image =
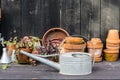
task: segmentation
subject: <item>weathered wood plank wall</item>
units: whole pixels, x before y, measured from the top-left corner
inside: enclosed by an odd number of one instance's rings
[[[105,39],[107,35],[108,30],[113,28],[119,30],[120,29],[119,25],[120,27],[120,6],[118,5],[120,2],[120,0],[101,0],[101,37],[105,42]]]
[[[120,18],[119,20],[120,16],[120,5],[119,7],[120,0],[61,0],[62,2],[62,19],[61,19],[62,21],[61,26],[66,28],[69,32],[71,34],[79,34],[85,36],[89,38],[95,37],[99,37],[101,38],[103,42],[105,42],[107,35],[108,31],[111,29],[115,29],[119,30]]]
[[[1,31],[4,37],[5,36],[7,38],[15,36],[21,37],[26,35],[30,35],[37,36],[41,38],[42,38],[43,34],[50,28],[55,27],[61,27],[68,31],[70,34],[71,35],[81,35],[85,36],[89,38],[96,37],[100,37],[104,43],[108,32],[108,30],[113,28],[119,30],[120,20],[120,5],[119,7],[120,0],[1,0],[2,16],[2,22]]]
[[[42,38],[43,34],[50,28],[55,27],[59,27],[60,22],[59,15],[59,0],[1,0],[2,16],[2,22],[1,31],[3,35],[7,39],[11,38],[9,37],[19,36],[17,37],[22,37],[26,35],[30,35],[37,36],[41,38]]]

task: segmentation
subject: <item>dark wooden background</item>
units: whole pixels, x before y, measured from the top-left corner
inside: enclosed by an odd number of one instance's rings
[[[8,39],[15,36],[22,37],[26,35],[30,35],[37,36],[41,38],[47,30],[53,27],[59,27],[63,28],[68,31],[70,35],[81,35],[85,36],[89,38],[96,37],[100,37],[104,43],[107,36],[108,31],[111,29],[115,29],[120,30],[119,26],[120,24],[120,5],[119,7],[120,0],[1,0],[2,16],[2,21],[0,29],[3,35],[6,39]]]

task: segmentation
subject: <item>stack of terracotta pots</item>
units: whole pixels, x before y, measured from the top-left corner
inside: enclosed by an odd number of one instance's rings
[[[88,43],[87,44],[88,52],[92,54],[92,57],[95,62],[99,62],[102,61],[102,54],[103,44],[101,40],[99,39],[101,38],[91,38],[91,40],[86,42]]]
[[[70,52],[84,52],[84,51],[86,47],[86,42],[82,39],[84,38],[78,37],[66,37],[66,38],[62,46],[63,50],[63,54],[65,51],[65,53]]]
[[[106,48],[108,48],[104,50],[104,54],[106,62],[107,61],[116,61],[118,59],[119,53],[119,45],[120,41],[119,38],[119,34],[118,30],[112,29],[110,31],[109,29],[108,35],[106,41]]]

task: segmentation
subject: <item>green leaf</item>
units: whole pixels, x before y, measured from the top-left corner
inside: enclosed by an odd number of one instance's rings
[[[5,70],[8,66],[8,64],[4,64],[3,66],[2,64],[2,69]]]

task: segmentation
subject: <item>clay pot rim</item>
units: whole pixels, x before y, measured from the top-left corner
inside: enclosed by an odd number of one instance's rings
[[[101,38],[91,38],[90,42],[91,41],[92,42],[101,43],[103,42],[99,39]]]
[[[120,42],[119,38],[118,40],[112,40],[106,39],[107,44],[108,43],[111,43],[115,44],[120,43]]]
[[[106,48],[109,49],[119,49],[119,45],[117,46],[112,46],[106,45]]]
[[[106,45],[111,46],[119,46],[119,43],[113,44],[115,43],[106,43]]]
[[[87,48],[99,48],[103,48],[103,44],[101,43],[96,44],[98,43],[95,44],[92,44],[91,40],[90,42],[89,40],[87,43]],[[93,46],[94,46],[95,47],[93,47]]]
[[[64,43],[62,46],[62,48],[66,49],[82,49],[86,48],[86,43],[78,45],[74,44]],[[77,46],[77,47],[76,48],[76,46]],[[71,47],[72,47],[73,48],[71,48]]]
[[[75,52],[84,52],[84,49],[64,49],[64,53]]]
[[[76,44],[81,44],[80,40],[81,41],[84,41],[85,42],[83,38],[82,37],[78,37],[68,36],[70,37],[66,37],[65,43],[69,43],[73,44],[71,43]],[[77,39],[77,40],[76,41],[76,39]]]
[[[110,53],[114,54],[118,54],[119,53],[119,49],[105,49],[102,51],[106,54],[110,54],[108,53],[112,54]],[[113,50],[113,51],[112,52],[112,50]]]
[[[119,47],[110,47],[106,46],[107,49],[119,49]]]
[[[102,60],[102,56],[100,57],[95,57],[95,62],[101,62]]]
[[[56,27],[55,28],[51,28],[46,31],[42,38],[42,44],[44,47],[45,45],[46,47],[45,42],[46,37],[48,34],[49,33],[56,30],[61,31],[65,33],[66,37],[70,36],[68,32],[62,28]]]

